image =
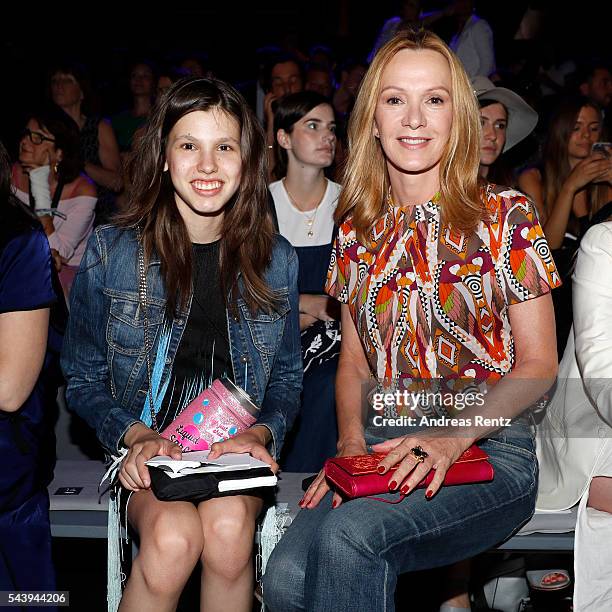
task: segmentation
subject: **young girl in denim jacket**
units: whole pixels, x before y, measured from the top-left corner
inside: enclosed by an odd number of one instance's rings
[[[296,255],[287,241],[275,234],[268,214],[264,136],[251,111],[233,87],[214,79],[196,78],[175,83],[157,104],[129,168],[130,204],[114,224],[97,228],[89,243],[72,291],[72,312],[63,355],[68,404],[94,427],[102,444],[114,454],[128,448],[118,477],[123,487],[131,492],[126,514],[141,543],[121,601],[120,610],[175,610],[181,591],[199,560],[202,565],[201,608],[208,610],[250,610],[253,592],[252,550],[255,519],[263,507],[260,497],[242,495],[213,499],[195,505],[188,502],[161,502],[152,494],[146,460],[160,454],[181,457],[181,448],[158,435],[211,380],[225,375],[248,392],[262,410],[253,427],[211,448],[211,459],[227,452],[247,452],[276,468],[275,457],[299,406],[301,376]],[[151,363],[161,381],[149,407],[145,331],[145,316]],[[139,243],[143,247],[147,284],[146,314],[139,304]]]

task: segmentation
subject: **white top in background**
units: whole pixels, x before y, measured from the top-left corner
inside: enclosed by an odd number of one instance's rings
[[[279,232],[295,247],[326,245],[331,242],[334,222],[333,217],[338,201],[341,188],[339,184],[328,180],[326,191],[315,215],[314,209],[306,212],[301,211],[294,206],[286,191],[283,180],[271,183],[269,188],[273,198],[279,225]],[[315,218],[312,227],[313,237],[308,236],[309,227],[308,220]]]

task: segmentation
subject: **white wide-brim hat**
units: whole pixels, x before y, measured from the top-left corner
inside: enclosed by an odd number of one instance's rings
[[[538,113],[522,99],[519,95],[507,88],[497,87],[487,78],[483,76],[476,76],[471,80],[474,91],[478,99],[494,100],[504,105],[508,112],[508,121],[506,131],[506,141],[503,152],[507,151],[524,139],[532,132],[538,121]]]

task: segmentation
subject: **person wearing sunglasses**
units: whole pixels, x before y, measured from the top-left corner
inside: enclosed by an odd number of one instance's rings
[[[19,161],[13,165],[12,180],[15,196],[37,213],[48,237],[52,255],[59,274],[64,293],[68,296],[73,279],[82,258],[87,240],[92,230],[97,197],[96,188],[86,176],[81,174],[81,164],[79,160],[79,136],[77,130],[55,112],[45,111],[30,116],[19,143]]]

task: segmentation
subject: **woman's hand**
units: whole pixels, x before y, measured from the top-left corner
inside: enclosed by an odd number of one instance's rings
[[[426,497],[430,498],[438,491],[444,480],[446,473],[449,468],[474,441],[470,438],[459,435],[448,430],[441,428],[434,431],[429,430],[416,433],[414,435],[391,439],[379,444],[373,445],[372,449],[377,452],[388,452],[388,456],[380,463],[378,469],[379,473],[384,474],[392,467],[398,465],[397,469],[392,472],[389,479],[389,491],[399,490],[405,495],[415,488],[427,475],[431,469],[435,469],[435,474],[426,492]],[[421,462],[410,452],[418,445],[428,456]]]
[[[61,269],[65,262],[64,260],[56,249],[51,249],[51,254],[52,258],[55,268],[58,273],[62,270]]]
[[[319,320],[330,321],[340,317],[333,314],[339,315],[339,313],[334,313],[333,310],[338,308],[338,302],[326,295],[300,294],[299,301],[299,309],[301,314],[305,314]]]
[[[317,318],[312,316],[308,314],[300,313],[299,316],[299,320],[300,332],[317,322]]]
[[[24,162],[20,159],[19,161],[21,168],[25,174],[29,175],[31,171],[42,167],[49,166],[49,173],[51,170],[51,165],[52,165],[50,152],[46,151],[40,163],[38,163],[33,159],[29,162]]]
[[[299,503],[300,508],[315,508],[330,489],[325,477],[324,469],[322,469],[305,493]],[[339,445],[339,451],[335,457],[341,457],[362,455],[367,453],[366,442],[363,439],[359,440],[351,440],[342,445]],[[338,493],[334,493],[332,500],[332,508],[338,507],[342,502],[342,498]]]
[[[208,458],[212,460],[226,453],[248,453],[255,458],[260,460],[269,465],[272,471],[277,474],[279,467],[267,450],[266,445],[269,441],[271,435],[268,429],[263,426],[255,425],[245,431],[225,441],[214,443],[211,448]]]
[[[272,104],[280,98],[271,92],[267,92],[264,98],[264,113],[266,121],[266,125],[269,132],[273,133],[274,112],[272,108]],[[267,144],[273,144],[272,142]]]
[[[597,155],[592,155],[587,158],[579,162],[572,170],[565,182],[568,188],[575,193],[587,185],[592,182],[602,182],[610,179],[610,174],[612,167],[612,161],[608,158]]]
[[[131,427],[125,435],[124,440],[129,450],[123,462],[119,475],[120,482],[127,489],[133,491],[150,488],[151,483],[148,469],[145,462],[153,457],[160,455],[168,456],[180,460],[183,455],[179,446],[161,436],[140,422]]]
[[[41,224],[46,235],[49,236],[54,233],[55,229],[52,216],[46,214],[38,217]],[[52,253],[53,255],[53,250]]]

